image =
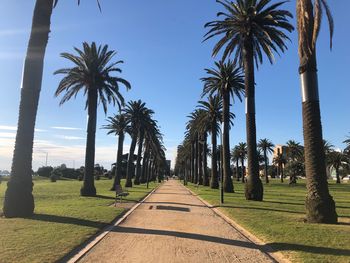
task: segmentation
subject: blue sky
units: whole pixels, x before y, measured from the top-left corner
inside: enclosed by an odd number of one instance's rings
[[[214,19],[221,8],[214,0],[181,0],[171,1],[157,0],[143,1],[101,0],[102,14],[98,9],[95,1],[83,1],[79,7],[75,1],[60,1],[52,16],[52,28],[45,58],[45,67],[36,125],[33,165],[34,169],[44,164],[47,152],[49,165],[65,164],[76,167],[83,165],[86,133],[86,113],[84,109],[85,98],[80,96],[60,107],[59,99],[52,97],[61,77],[52,74],[57,69],[71,65],[58,55],[62,52],[72,52],[72,46],[80,47],[83,41],[105,44],[118,52],[116,59],[124,60],[122,77],[130,81],[133,89],[128,92],[121,90],[127,100],[141,99],[156,112],[155,116],[163,132],[168,158],[174,159],[177,145],[182,141],[188,114],[195,108],[200,97],[202,83],[198,80],[204,76],[204,69],[213,65],[211,53],[215,40],[202,43],[205,23]],[[270,65],[266,60],[256,73],[256,88],[257,134],[258,138],[269,138],[276,144],[282,144],[292,138],[302,143],[302,129],[300,88],[298,72],[297,36],[295,31],[290,35],[292,42],[288,44],[289,50],[279,58],[277,55],[275,65]],[[0,11],[0,70],[1,74],[0,119],[0,169],[10,169],[18,110],[22,69],[30,31],[34,0],[20,1],[2,0]],[[344,148],[342,142],[350,131],[349,115],[350,115],[349,101],[350,89],[348,80],[350,56],[347,12],[350,7],[350,1],[339,1],[334,3],[330,2],[336,26],[334,40],[333,51],[329,52],[329,39],[326,22],[323,26],[318,43],[318,56],[319,84],[324,137],[329,140],[338,148]],[[107,136],[105,130],[98,129],[96,139],[96,161],[107,167],[115,161],[116,147],[116,137]],[[236,102],[231,109],[236,114],[235,125],[231,131],[231,146],[245,140],[245,120],[243,103]],[[106,117],[100,108],[98,116],[98,128],[106,123]],[[283,6],[295,14],[295,0]],[[117,112],[111,105],[108,112],[108,116]],[[131,141],[127,139],[125,151]]]

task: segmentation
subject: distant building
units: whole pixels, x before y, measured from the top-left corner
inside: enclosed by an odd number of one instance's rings
[[[279,155],[282,154],[282,157],[286,158],[287,157],[287,153],[288,147],[283,145],[275,145],[275,147],[273,153],[273,158],[275,158]]]

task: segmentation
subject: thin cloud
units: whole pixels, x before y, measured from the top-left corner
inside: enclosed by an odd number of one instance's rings
[[[54,126],[49,128],[52,128],[50,129],[65,130],[83,130],[81,128],[71,127],[66,127],[58,126]]]
[[[0,130],[11,131],[17,131],[17,126],[1,125],[0,126]],[[40,129],[35,129],[35,132],[45,132],[48,130]]]
[[[84,137],[72,136],[59,135],[55,135],[56,138],[68,140],[85,140],[85,139]]]
[[[6,132],[0,132],[0,138],[15,138],[16,137],[16,133]]]

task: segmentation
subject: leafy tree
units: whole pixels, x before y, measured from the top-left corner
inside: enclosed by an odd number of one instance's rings
[[[329,192],[327,180],[325,155],[324,153],[320,109],[318,91],[316,49],[316,44],[321,25],[323,10],[326,14],[329,22],[331,40],[330,45],[332,48],[332,40],[334,24],[332,16],[326,0],[297,0],[298,47],[300,64],[299,68],[299,72],[301,80],[302,100],[302,112],[305,155],[305,166],[307,182],[306,212],[307,222],[314,223],[337,223],[337,215],[335,207],[335,203]]]
[[[77,95],[81,90],[87,95],[85,108],[88,112],[87,139],[85,157],[85,165],[84,184],[80,191],[82,196],[96,196],[96,191],[94,183],[95,138],[97,115],[97,111],[98,101],[102,104],[104,112],[107,113],[107,105],[110,103],[118,105],[119,109],[124,105],[124,99],[119,90],[119,85],[123,84],[127,90],[131,88],[130,83],[124,79],[119,77],[113,76],[112,73],[121,72],[117,65],[124,61],[110,62],[117,52],[109,50],[107,45],[97,47],[94,41],[90,44],[83,42],[83,50],[74,48],[78,55],[74,55],[69,53],[62,53],[61,56],[74,64],[74,68],[65,68],[57,70],[54,74],[63,74],[64,76],[60,82],[55,94],[56,97],[64,93],[59,105],[61,105]]]
[[[275,146],[270,140],[265,138],[266,139],[260,139],[260,140],[258,144],[258,148],[263,152],[264,158],[264,172],[266,184],[270,183],[269,182],[268,175],[268,159],[267,155],[269,153],[270,155],[273,151],[274,146]]]
[[[287,48],[285,41],[290,39],[282,30],[291,31],[295,28],[288,22],[288,18],[292,18],[292,14],[285,10],[277,9],[286,2],[280,2],[270,5],[271,0],[237,0],[236,3],[225,0],[217,0],[225,8],[226,12],[219,12],[217,17],[223,17],[223,20],[216,20],[208,23],[204,26],[210,28],[205,37],[206,40],[219,35],[223,35],[213,49],[213,56],[217,55],[223,48],[223,59],[232,55],[234,56],[234,61],[238,61],[244,69],[245,77],[246,115],[246,122],[248,169],[248,179],[246,184],[245,195],[247,200],[253,200],[262,201],[263,197],[263,187],[259,175],[259,166],[257,152],[255,115],[255,84],[254,61],[257,66],[263,62],[263,52],[272,64],[274,60],[273,52],[279,53],[279,51],[284,52]]]
[[[222,123],[223,127],[222,134],[222,139],[223,155],[222,162],[224,183],[223,187],[225,192],[234,192],[234,189],[230,172],[230,152],[229,139],[230,117],[230,98],[234,99],[236,96],[241,102],[244,91],[244,86],[242,73],[241,69],[237,67],[235,63],[230,60],[226,62],[220,61],[215,63],[215,68],[205,70],[208,76],[200,79],[203,81],[204,85],[202,96],[209,94],[209,95],[218,94],[222,98],[223,104]]]

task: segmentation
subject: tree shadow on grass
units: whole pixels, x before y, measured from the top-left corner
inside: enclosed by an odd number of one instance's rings
[[[293,211],[289,210],[277,209],[268,208],[258,207],[250,207],[236,206],[232,206],[222,205],[224,206],[216,205],[218,206],[213,206],[213,208],[234,208],[243,209],[256,210],[260,210],[276,212],[283,212],[297,214],[304,214],[304,212]]]
[[[350,250],[333,248],[326,247],[322,247],[298,244],[284,243],[277,242],[269,243],[265,245],[258,245],[248,241],[231,239],[220,237],[199,234],[165,230],[152,229],[148,229],[128,227],[123,227],[119,226],[112,229],[113,232],[133,234],[155,235],[164,236],[170,236],[174,237],[204,241],[246,248],[251,249],[257,249],[264,252],[294,251],[298,251],[316,254],[330,255],[345,256],[350,256]]]
[[[42,214],[35,214],[31,217],[27,219],[48,222],[66,224],[71,224],[81,226],[85,226],[94,228],[99,229],[104,227],[109,224],[96,221],[87,220],[85,219],[75,218],[71,217],[54,215]]]
[[[101,199],[115,200],[115,197],[101,195],[97,195],[94,197]]]

